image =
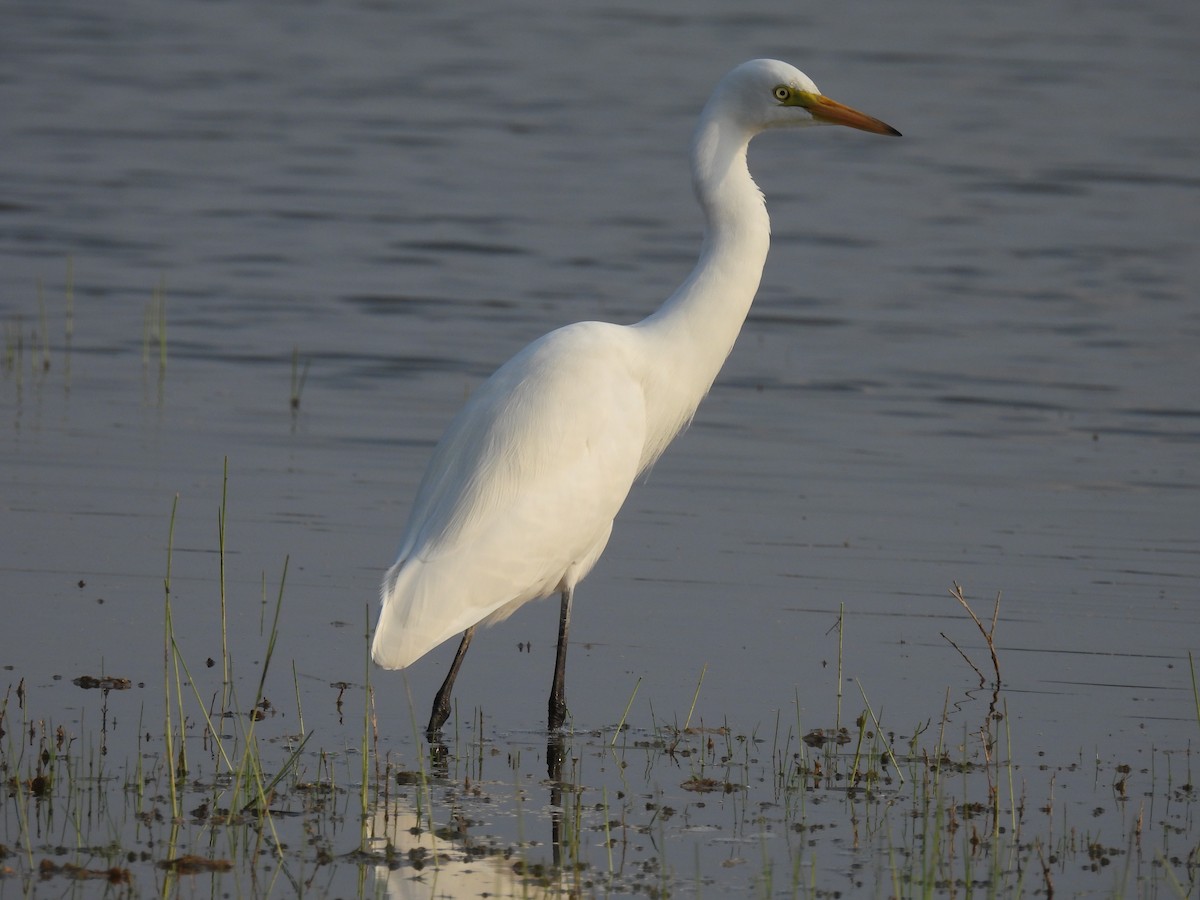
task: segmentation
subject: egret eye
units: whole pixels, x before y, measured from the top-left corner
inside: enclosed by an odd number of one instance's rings
[[[791,95],[791,91],[787,86],[781,85],[775,88],[773,92],[775,98],[781,102],[787,101]]]

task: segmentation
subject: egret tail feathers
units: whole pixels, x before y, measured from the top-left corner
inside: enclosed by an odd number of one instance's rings
[[[386,576],[382,588],[382,606],[372,642],[372,659],[384,669],[404,669],[444,642],[485,619],[494,611],[494,607],[480,607],[452,602],[462,589],[455,582],[452,571],[443,571],[444,567],[406,561],[397,564]]]

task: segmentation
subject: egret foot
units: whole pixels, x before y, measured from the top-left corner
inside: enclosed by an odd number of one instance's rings
[[[436,694],[429,721],[426,730],[426,738],[429,743],[433,743],[441,733],[442,727],[449,716],[451,709],[451,697],[454,683],[474,633],[474,625],[465,631],[446,678]]]

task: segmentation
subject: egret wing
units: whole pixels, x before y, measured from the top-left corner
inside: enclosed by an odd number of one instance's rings
[[[505,364],[475,394],[452,423],[434,453],[416,500],[397,562],[384,580],[382,610],[373,648],[374,659],[390,668],[403,668],[446,639],[472,625],[505,617],[521,604],[573,585],[587,573],[607,543],[613,520],[637,475],[646,435],[644,396],[624,329],[602,323],[582,323],[551,332]]]

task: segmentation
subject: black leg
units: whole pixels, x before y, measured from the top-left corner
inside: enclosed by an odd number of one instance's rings
[[[426,733],[427,740],[432,742],[435,737],[440,734],[443,725],[449,716],[451,708],[450,701],[454,683],[474,633],[474,625],[465,631],[445,680],[436,695]]]
[[[556,660],[551,692],[549,700],[549,729],[552,731],[560,728],[565,720],[566,714],[565,688],[564,684],[566,659],[572,595],[572,589],[568,588],[561,593],[560,617]]]

